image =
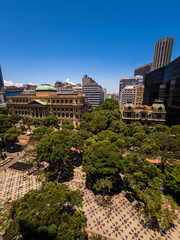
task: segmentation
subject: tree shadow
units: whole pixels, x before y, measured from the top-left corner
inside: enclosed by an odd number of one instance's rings
[[[77,151],[70,151],[69,159],[67,161],[63,162],[62,166],[60,166],[60,170],[59,174],[60,173],[58,177],[58,182],[62,183],[64,182],[71,181],[73,179],[74,175],[74,168],[77,167],[81,166],[82,164],[82,153],[78,153]]]
[[[113,185],[113,187],[111,191],[112,192],[106,192],[106,196],[111,196],[111,197],[120,193],[123,189],[123,182],[120,176],[118,175],[112,177],[110,176],[109,175],[109,179],[110,177]],[[98,195],[98,194],[102,195],[104,193],[101,191],[96,191],[93,187],[93,186],[96,182],[96,181],[101,178],[97,177],[94,177],[88,176],[86,180],[86,188],[90,190],[95,194],[93,195]]]
[[[20,152],[23,150],[23,146],[17,143],[6,143],[3,145],[1,145],[1,152],[3,150],[7,152],[7,153],[11,153]]]

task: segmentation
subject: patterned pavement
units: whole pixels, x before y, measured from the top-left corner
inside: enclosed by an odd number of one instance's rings
[[[125,196],[125,192],[121,192],[121,193],[112,197],[109,204],[105,207],[100,205],[98,200],[98,196],[95,197],[92,191],[85,189],[85,185],[81,179],[81,168],[76,168],[74,171],[74,177],[72,181],[66,183],[71,190],[76,190],[79,186],[83,186],[82,190],[83,196],[83,209],[85,216],[87,219],[87,228],[86,230],[89,235],[95,235],[99,234],[106,237],[109,240],[155,240],[160,237],[164,240],[176,240],[180,239],[180,218],[176,222],[175,227],[168,231],[165,235],[161,236],[161,235],[158,231],[154,231],[147,227],[145,224],[144,218],[140,215],[139,211],[134,207],[135,203],[129,202]],[[180,211],[179,214],[180,217]]]
[[[24,196],[25,193],[32,189],[36,189],[40,188],[41,184],[41,182],[37,181],[35,176],[31,175],[29,176],[24,173],[24,174],[17,171],[8,170],[7,168],[6,172],[0,172],[0,201],[3,202],[8,200],[9,199],[13,200],[18,198]]]

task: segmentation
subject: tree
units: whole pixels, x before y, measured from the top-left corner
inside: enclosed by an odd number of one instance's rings
[[[9,131],[8,129],[4,135],[4,140],[8,142],[15,143],[13,142],[17,141],[18,136],[20,135],[21,131],[18,130],[14,127],[10,128]]]
[[[160,132],[169,132],[170,130],[168,126],[160,124],[156,124],[155,126],[154,124],[155,130],[155,131]]]
[[[48,127],[44,126],[40,126],[40,127],[34,130],[32,135],[30,136],[29,141],[32,143],[36,142],[40,142],[42,140],[44,136],[49,135],[52,131],[53,130]]]
[[[25,126],[26,125],[22,124],[20,126],[21,131],[23,132],[25,130]]]
[[[43,117],[42,124],[43,126],[55,128],[59,128],[59,121],[57,117],[53,114],[48,116],[44,118]]]
[[[71,130],[75,128],[74,127],[73,121],[66,119],[62,121],[62,127],[63,129],[67,129]]]
[[[8,115],[8,108],[6,107],[1,107],[0,110],[0,116],[1,114]]]
[[[179,134],[180,134],[180,125],[175,125],[170,128],[171,134],[176,134],[174,135]]]
[[[95,236],[90,236],[90,238],[88,239],[93,240],[106,240],[106,238],[101,236],[102,235],[96,235],[98,236],[93,235]]]
[[[119,104],[117,100],[111,99],[105,99],[105,100],[100,106],[102,109],[107,110],[112,110],[119,109]]]
[[[60,168],[60,166],[63,166],[65,161],[69,158],[70,149],[71,145],[71,133],[67,130],[63,130],[59,131],[53,132],[43,138],[39,145],[37,145],[36,149],[37,153],[38,161],[45,161],[53,165],[53,164],[57,166],[58,172]]]
[[[157,146],[159,147],[159,155],[161,158],[162,170],[163,174],[166,166],[166,163],[176,159],[179,159],[180,155],[180,136],[171,136],[170,134],[166,133],[157,133],[159,134],[155,134],[154,138]]]
[[[107,190],[110,194],[111,189],[113,188],[112,183],[108,178],[107,176],[106,178],[102,178],[102,179],[96,181],[96,182],[93,186],[93,188],[97,191],[102,191],[103,193],[103,202],[105,199],[105,195]]]
[[[4,237],[5,240],[10,240],[21,234],[23,239],[45,240],[49,240],[53,239],[62,240],[66,239],[70,240],[77,239],[85,239],[86,236],[85,231],[86,224],[85,223],[85,218],[82,211],[76,209],[76,207],[82,206],[82,200],[79,190],[75,191],[70,191],[66,185],[62,185],[55,182],[46,185],[39,190],[31,190],[29,193],[25,194],[23,198],[13,201],[11,205],[10,214],[10,218],[11,220],[9,225],[5,232]]]
[[[8,116],[4,114],[0,114],[0,124],[1,128],[0,129],[0,133],[4,133],[5,132],[10,128],[12,127],[12,122]]]
[[[87,145],[84,150],[83,159],[83,169],[87,174],[87,175],[92,177],[95,179],[97,179],[108,176],[116,176],[119,172],[120,168],[122,167],[121,165],[122,155],[118,147],[114,144],[107,140],[102,141],[100,142],[96,142],[92,139],[93,140],[87,140],[86,143]]]
[[[174,167],[171,167],[170,171],[167,171],[166,169],[165,174],[166,179],[165,183],[168,188],[177,196],[177,200],[180,196],[180,164],[177,163]]]
[[[163,193],[161,189],[163,185],[164,180],[164,176],[158,168],[154,165],[150,163],[143,158],[136,154],[129,154],[124,158],[123,167],[124,180],[127,185],[135,194],[145,205],[144,208],[144,215],[150,217],[151,221],[158,225],[163,229],[168,228],[173,222],[176,218],[175,210],[176,206],[171,197],[163,197]]]

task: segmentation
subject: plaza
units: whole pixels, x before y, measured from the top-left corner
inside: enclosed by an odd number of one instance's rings
[[[81,166],[74,169],[74,175],[72,180],[64,183],[72,190],[80,189],[81,193],[83,197],[83,205],[82,209],[86,218],[87,222],[87,226],[86,231],[89,236],[94,235],[100,235],[104,236],[108,240],[129,240],[133,239],[138,240],[155,240],[161,237],[161,239],[166,240],[176,240],[180,239],[180,217],[180,211],[179,214],[178,219],[175,223],[175,226],[170,229],[163,237],[158,230],[153,230],[147,225],[145,220],[137,209],[136,206],[137,200],[130,201],[126,196],[127,193],[125,191],[121,191],[120,193],[109,198],[109,203],[105,205],[102,205],[101,196],[97,195],[95,196],[93,192],[85,187],[85,179],[82,178],[83,174]],[[7,167],[6,171],[0,171],[0,205],[3,206],[7,200],[14,200],[24,196],[24,194],[33,189],[39,189],[41,186],[41,182],[38,181],[36,176],[32,174],[28,175],[28,171],[24,172],[25,173],[8,169]]]
[[[135,200],[131,203],[126,196],[126,192],[124,191],[110,198],[110,202],[107,206],[103,206],[99,203],[98,199],[102,197],[98,196],[95,196],[93,192],[85,188],[85,182],[81,178],[82,174],[81,167],[74,168],[74,178],[70,181],[65,183],[71,190],[75,190],[82,186],[81,191],[83,195],[83,209],[85,216],[87,220],[87,226],[86,231],[89,236],[94,235],[100,235],[104,236],[108,240],[155,240],[159,238],[166,240],[176,240],[180,239],[180,212],[178,212],[178,219],[175,223],[175,226],[173,227],[162,236],[158,230],[154,231],[155,230],[150,229],[145,220],[135,206],[138,202]]]

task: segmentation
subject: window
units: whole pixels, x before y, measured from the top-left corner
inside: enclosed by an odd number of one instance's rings
[[[70,117],[73,118],[73,114],[71,112]]]
[[[48,99],[48,103],[50,103],[50,99]]]
[[[25,102],[25,99],[23,99],[23,102]]]
[[[131,113],[129,113],[128,112],[127,117],[131,117]]]
[[[65,103],[68,103],[68,100],[65,100]]]
[[[58,113],[58,117],[60,117],[60,113]]]
[[[60,108],[56,109],[59,111],[60,111]]]
[[[78,115],[76,115],[76,119],[78,119]]]
[[[66,117],[69,117],[69,113],[66,113]]]
[[[76,105],[78,102],[78,100],[76,100]]]
[[[66,108],[66,112],[67,111],[70,109]]]
[[[70,103],[72,103],[72,99],[71,98]]]
[[[59,100],[57,100],[57,103],[59,103]]]
[[[62,111],[64,111],[64,108],[62,108]]]
[[[26,102],[28,102],[28,99],[26,99]]]
[[[53,108],[54,111],[56,111],[56,108]]]
[[[64,103],[64,100],[61,100],[61,103]]]
[[[53,103],[55,103],[55,100],[53,100]]]
[[[157,116],[157,119],[161,119],[161,115],[159,113]]]
[[[145,118],[146,116],[146,114],[144,113],[142,113],[142,118]]]
[[[162,109],[162,107],[160,107],[157,109],[161,111]]]
[[[64,115],[66,114],[62,113],[62,117],[64,117]]]
[[[70,108],[70,111],[73,111],[73,108]]]

